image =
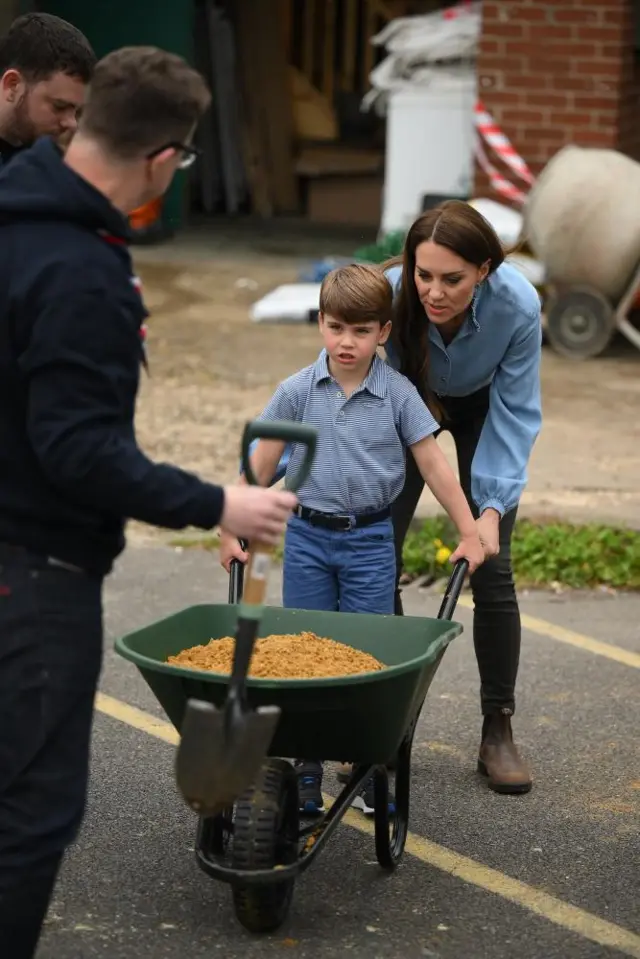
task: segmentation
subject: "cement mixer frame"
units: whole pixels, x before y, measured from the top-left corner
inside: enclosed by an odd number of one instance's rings
[[[640,307],[640,261],[617,305],[596,289],[585,285],[564,285],[558,280],[549,281],[546,287],[544,311],[545,318],[544,329],[547,341],[554,351],[570,359],[583,360],[594,358],[603,353],[611,341],[616,331],[620,332],[640,351],[640,331],[628,318],[634,306]]]

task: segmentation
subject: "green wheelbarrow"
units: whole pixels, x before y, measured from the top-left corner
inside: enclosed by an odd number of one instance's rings
[[[436,619],[316,611],[263,607],[260,625],[261,635],[313,632],[373,655],[387,666],[382,671],[325,679],[244,679],[244,691],[249,709],[279,708],[280,715],[265,756],[252,784],[231,804],[214,815],[199,815],[195,850],[197,863],[206,874],[231,886],[236,918],[251,933],[275,932],[288,916],[296,879],[319,854],[369,777],[374,776],[375,805],[374,824],[376,858],[384,870],[393,870],[402,859],[408,830],[410,798],[410,767],[413,736],[425,698],[449,643],[462,633],[462,626],[451,620],[469,565],[463,560],[453,570]],[[232,566],[228,604],[194,606],[116,640],[116,653],[135,664],[176,730],[180,733],[191,702],[208,703],[222,711],[228,698],[230,676],[169,665],[166,659],[191,646],[207,643],[212,638],[233,635],[243,597],[243,568],[237,563]],[[297,778],[293,764],[286,757],[321,756],[324,760],[352,764],[351,776],[325,813],[309,823],[300,820]],[[395,768],[395,804],[390,808],[388,767]]]

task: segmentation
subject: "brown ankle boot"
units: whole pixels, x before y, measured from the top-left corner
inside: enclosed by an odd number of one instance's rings
[[[478,761],[478,771],[488,777],[488,787],[497,792],[505,794],[527,793],[531,788],[532,780],[528,767],[519,754],[513,740],[511,724],[511,710],[505,709],[499,713],[485,716]]]

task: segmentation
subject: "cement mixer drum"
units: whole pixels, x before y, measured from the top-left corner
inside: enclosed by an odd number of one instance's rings
[[[616,151],[570,145],[560,150],[548,163],[530,192],[524,211],[524,233],[535,257],[544,264],[548,283],[564,288],[587,286],[600,293],[616,306],[628,287],[640,259],[640,164]]]

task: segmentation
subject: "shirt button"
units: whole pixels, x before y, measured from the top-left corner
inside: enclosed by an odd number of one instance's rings
[[[342,393],[338,391],[336,394],[337,399],[338,398],[342,398],[343,396],[343,394]]]

